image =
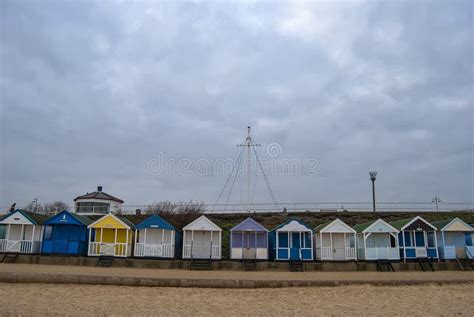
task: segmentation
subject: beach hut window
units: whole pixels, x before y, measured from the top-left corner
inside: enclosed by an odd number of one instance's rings
[[[473,241],[471,233],[465,233],[465,237],[466,245],[469,246],[473,246]]]
[[[355,248],[355,236],[351,234],[352,235],[347,236],[349,237],[349,247],[351,248]]]
[[[287,248],[289,244],[289,237],[288,232],[279,232],[278,235],[278,239],[279,247],[282,248]]]
[[[107,213],[109,210],[110,205],[109,203],[89,202],[79,202],[81,203],[77,203],[76,210],[77,213]]]
[[[243,233],[239,232],[235,232],[233,233],[232,242],[232,247],[235,248],[242,248]]]
[[[260,232],[258,233],[257,234],[257,248],[266,248],[267,246],[267,236],[266,232]]]
[[[311,233],[309,232],[304,232],[304,248],[308,248],[311,247]]]
[[[44,237],[45,240],[51,240],[52,238],[52,230],[53,230],[52,226],[45,226],[45,230]]]
[[[396,240],[394,236],[390,235],[390,247],[393,248],[397,247],[396,242]]]
[[[407,247],[411,247],[412,245],[412,237],[411,232],[407,231],[404,232],[404,236],[405,246]]]
[[[434,232],[429,232],[427,233],[428,247],[435,247],[435,243],[434,241],[435,237],[434,236]]]

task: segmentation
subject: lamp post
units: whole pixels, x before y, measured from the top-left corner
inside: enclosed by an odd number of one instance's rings
[[[370,178],[372,182],[372,194],[373,208],[373,212],[376,212],[375,197],[375,183],[377,172],[369,172]]]
[[[436,212],[440,211],[438,209],[438,203],[442,202],[441,201],[441,200],[436,194],[434,198],[432,198],[432,203],[435,203],[436,207]]]

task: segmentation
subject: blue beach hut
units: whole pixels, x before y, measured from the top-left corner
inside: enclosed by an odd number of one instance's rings
[[[41,253],[46,254],[82,255],[87,255],[88,241],[88,233],[87,226],[93,222],[91,219],[64,210],[58,214],[46,220],[44,224],[43,241],[41,251]]]
[[[238,260],[252,259],[253,260],[268,260],[268,231],[266,228],[250,217],[248,217],[240,223],[233,227],[230,231],[231,259]]]
[[[272,260],[283,261],[313,261],[313,230],[303,222],[298,220],[289,220],[273,229],[269,234],[269,242],[270,256]]]
[[[157,215],[152,215],[134,227],[136,228],[135,240],[134,257],[147,257],[170,258],[174,258],[175,256],[180,254],[181,248],[181,232],[161,217]]]
[[[472,238],[474,232],[474,228],[459,218],[453,218],[443,221],[434,222],[431,224],[438,228],[437,234],[438,248],[440,259],[449,260],[458,258],[461,259],[473,259],[474,255],[474,248]]]
[[[436,234],[437,228],[419,216],[417,217],[395,221],[390,223],[392,226],[400,231],[399,238],[400,258],[406,262],[406,260],[412,260],[429,258],[438,259],[438,244]]]

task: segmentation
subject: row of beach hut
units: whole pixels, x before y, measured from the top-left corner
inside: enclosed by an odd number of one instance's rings
[[[246,260],[308,261],[397,260],[407,260],[421,258],[444,259],[468,258],[473,260],[474,250],[474,228],[459,218],[430,223],[419,216],[389,223],[379,219],[351,227],[338,218],[313,228],[298,220],[289,220],[270,231],[250,217],[230,229],[230,258],[234,260]],[[222,229],[205,216],[201,216],[180,230],[176,228],[158,215],[153,215],[135,225],[123,217],[109,213],[96,220],[66,211],[60,213],[48,219],[43,216],[17,209],[0,220],[0,252],[6,253],[83,255],[94,256],[134,257],[200,259],[221,260],[222,246]]]

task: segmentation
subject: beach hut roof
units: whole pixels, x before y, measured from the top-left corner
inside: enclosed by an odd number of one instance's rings
[[[305,232],[312,231],[312,229],[302,221],[295,219],[289,219],[272,230],[273,231],[278,231],[299,232]]]
[[[357,233],[377,232],[381,232],[378,229],[374,230],[377,226],[379,224],[385,227],[390,231],[387,232],[399,232],[399,230],[394,227],[386,222],[382,219],[379,218],[371,221],[360,224],[356,224],[353,228]]]
[[[413,218],[402,219],[397,221],[391,222],[390,223],[392,226],[399,230],[404,230],[410,227],[410,225],[417,223],[418,225],[423,226],[427,229],[426,227],[429,227],[435,230],[437,228],[419,216],[417,216]]]
[[[203,215],[198,218],[183,228],[183,232],[185,230],[192,230],[217,231],[222,231],[222,229],[209,219]]]
[[[247,231],[264,232],[268,232],[268,230],[262,225],[250,217],[249,217],[244,220],[229,230],[232,231]]]
[[[2,219],[0,221],[2,224],[15,223],[17,222],[15,218],[13,216],[17,214],[19,214],[22,216],[29,222],[33,225],[43,225],[43,223],[47,220],[47,216],[36,213],[26,211],[18,209],[7,215]],[[12,221],[8,219],[12,219],[14,221]]]
[[[105,215],[88,225],[88,228],[107,228],[111,227],[114,228],[118,227],[122,227],[125,229],[133,229],[134,227],[133,223],[131,223],[127,218],[123,217],[110,213],[106,215]],[[112,218],[111,222],[112,223],[104,221],[108,218]],[[113,226],[115,225],[116,227]]]
[[[456,217],[457,218],[453,218],[441,221],[433,222],[432,223],[438,230],[445,231],[456,231],[469,232],[474,231],[474,228],[470,225],[465,222],[461,219]]]
[[[115,201],[120,203],[124,203],[124,201],[123,200],[111,195],[106,193],[102,191],[102,187],[100,185],[97,190],[97,191],[83,195],[77,196],[74,200],[74,201],[88,199],[107,200],[111,201]]]
[[[87,226],[93,222],[93,220],[85,216],[80,215],[73,213],[70,212],[66,210],[63,210],[63,211],[56,215],[50,218],[44,222],[45,225],[60,224],[70,224],[83,225]]]
[[[327,222],[317,226],[314,230],[315,233],[322,232],[322,233],[326,232],[345,233],[356,233],[356,231],[348,225],[338,218],[330,222]]]
[[[155,214],[154,214],[142,221],[134,227],[138,229],[152,228],[156,228],[168,230],[175,230],[177,229],[161,217]]]

